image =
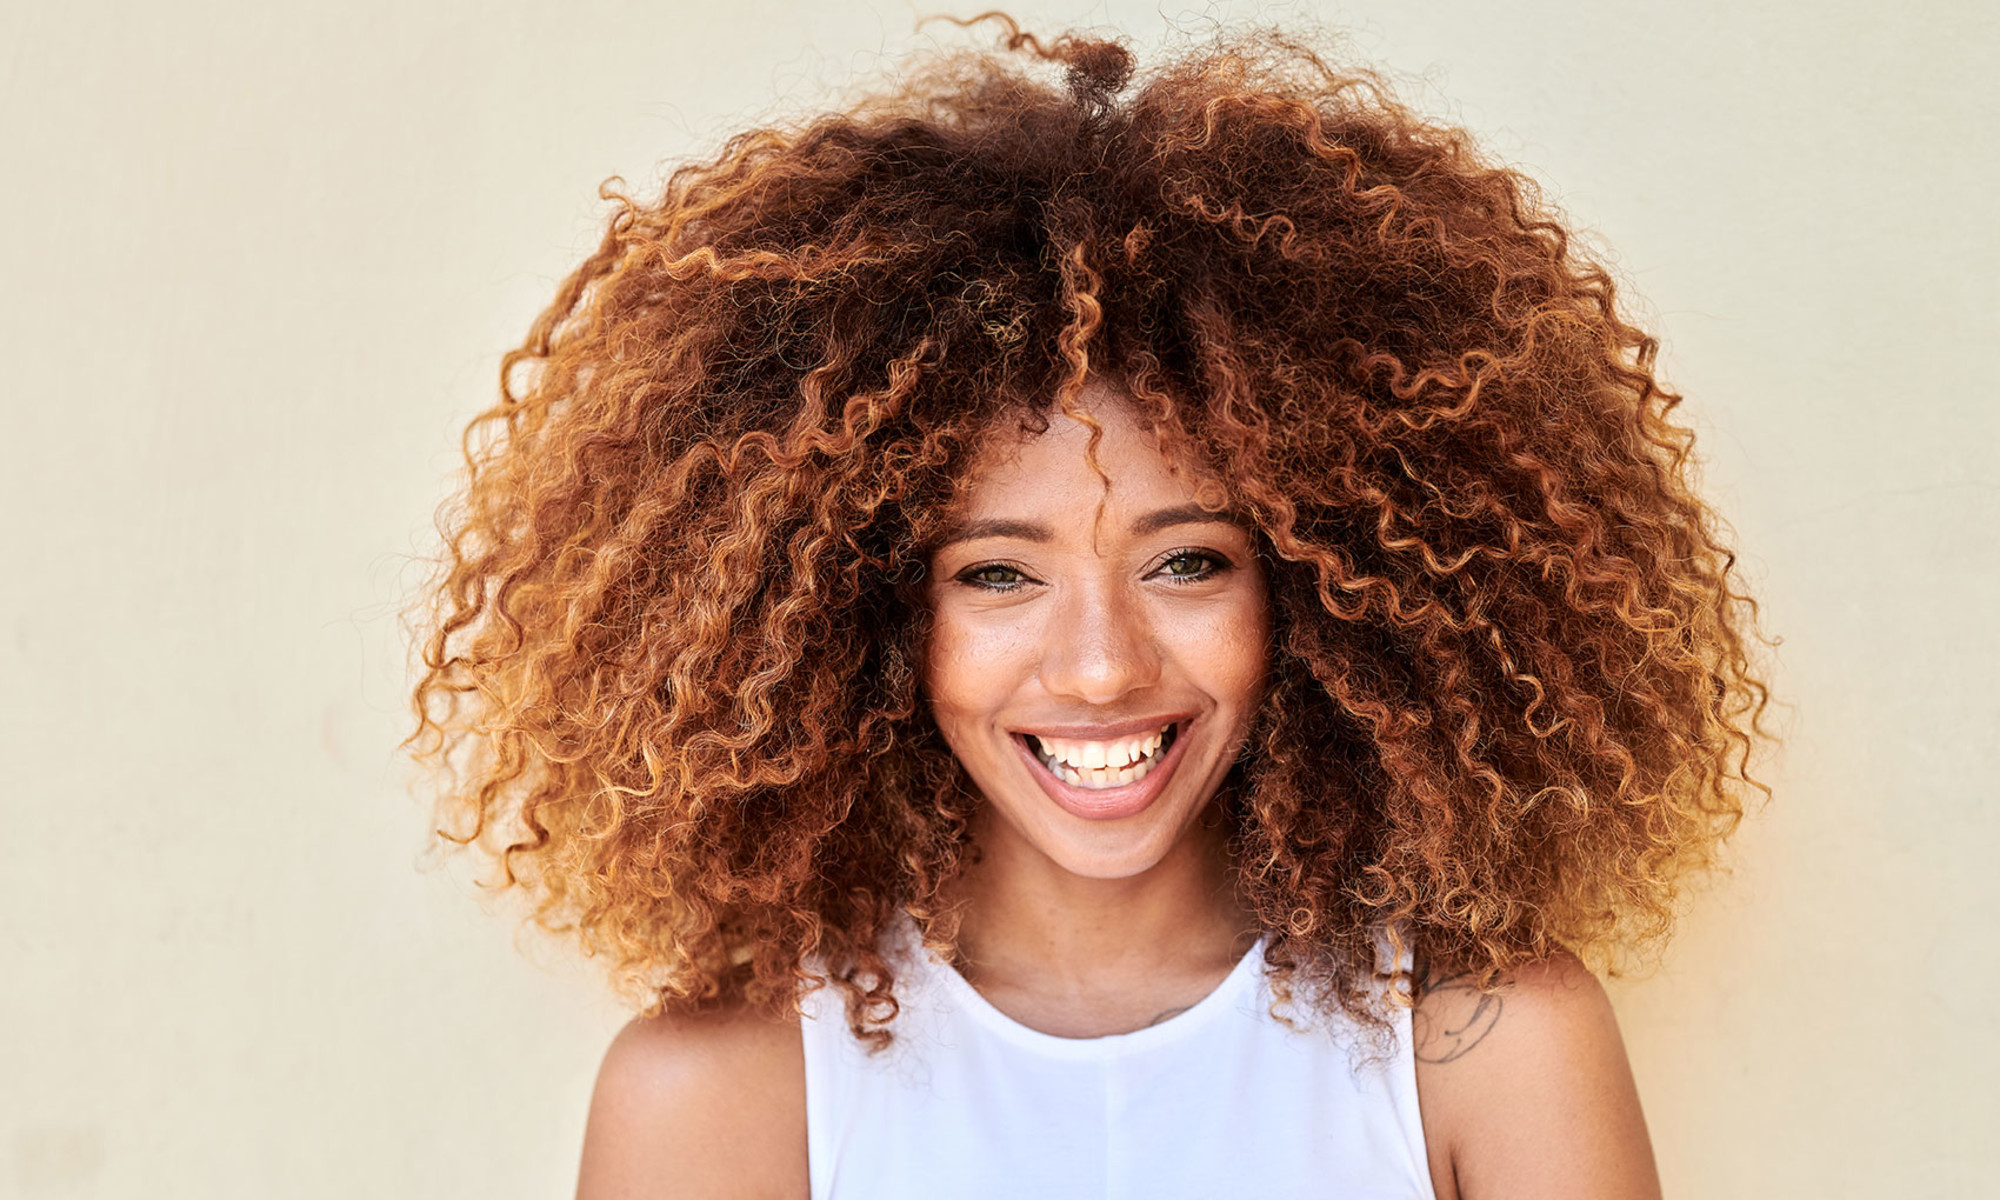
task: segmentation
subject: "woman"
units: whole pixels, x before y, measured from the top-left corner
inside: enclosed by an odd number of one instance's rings
[[[1635,1090],[1605,994],[1584,964],[1663,937],[1679,880],[1737,821],[1764,693],[1748,657],[1755,613],[1688,475],[1689,442],[1652,370],[1655,342],[1619,317],[1610,283],[1516,174],[1481,162],[1460,131],[1422,123],[1373,80],[1270,31],[1218,44],[1132,81],[1124,49],[1075,36],[1042,44],[1004,19],[1009,53],[947,56],[887,94],[795,129],[742,133],[712,162],[678,169],[655,204],[623,199],[604,239],[503,366],[503,402],[476,421],[416,696],[424,751],[453,768],[443,836],[489,849],[549,928],[574,929],[645,1005],[607,1053],[589,1119],[580,1196],[1651,1196],[1659,1190]],[[1067,67],[1063,88],[1040,80],[1038,59]]]

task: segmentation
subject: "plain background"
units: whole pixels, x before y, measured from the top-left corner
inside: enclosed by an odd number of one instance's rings
[[[548,1196],[570,1193],[593,1070],[623,1014],[581,959],[515,941],[459,874],[419,871],[427,818],[394,745],[407,730],[400,606],[419,578],[464,421],[493,397],[497,363],[598,233],[606,175],[651,188],[667,165],[766,115],[814,104],[916,41],[990,44],[896,3],[463,2],[29,4],[8,0],[0,46],[0,336],[5,342],[0,667],[0,1194],[23,1197]],[[1740,833],[1733,873],[1701,893],[1659,970],[1612,983],[1670,1196],[1991,1196],[1996,1166],[1996,758],[2000,248],[1993,229],[2000,27],[1990,3],[1379,1],[1330,5],[1020,4],[1031,29],[1110,25],[1141,51],[1219,20],[1311,14],[1350,31],[1355,53],[1401,74],[1418,106],[1471,126],[1494,155],[1527,168],[1607,248],[1654,329],[1773,632],[1790,749],[1766,769],[1778,798]]]

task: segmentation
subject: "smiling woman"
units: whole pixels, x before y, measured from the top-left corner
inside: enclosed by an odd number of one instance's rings
[[[1257,710],[1267,667],[1268,603],[1252,533],[1240,524],[1194,504],[1194,481],[1171,471],[1131,402],[1101,386],[1086,394],[1081,421],[1062,415],[1039,437],[996,437],[970,471],[959,527],[945,537],[930,561],[928,608],[933,624],[925,684],[936,725],[982,798],[986,831],[974,840],[991,857],[998,839],[1014,839],[1062,873],[1101,881],[1145,872],[1182,841],[1233,764]],[[1091,433],[1097,432],[1100,475],[1084,455]]]
[[[1654,341],[1621,319],[1611,283],[1520,178],[1394,102],[1377,80],[1278,32],[1245,36],[1134,76],[1121,45],[1071,36],[1044,44],[1000,17],[1009,53],[950,55],[850,111],[737,136],[714,162],[682,166],[653,204],[621,198],[607,234],[503,368],[503,400],[468,435],[470,471],[430,609],[415,742],[448,773],[441,836],[489,852],[550,928],[577,930],[643,1009],[604,1058],[583,1155],[583,1196],[1650,1196],[1658,1186],[1616,1023],[1586,961],[1665,936],[1678,886],[1737,821],[1764,692],[1749,663],[1753,609],[1687,473],[1690,444],[1652,370]]]

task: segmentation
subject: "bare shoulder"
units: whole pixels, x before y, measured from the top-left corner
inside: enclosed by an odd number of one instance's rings
[[[1610,1001],[1599,981],[1572,956],[1562,955],[1514,971],[1493,990],[1481,991],[1468,976],[1444,976],[1427,980],[1411,1023],[1419,1100],[1438,1200],[1507,1200],[1511,1197],[1596,1197],[1656,1200],[1660,1190],[1639,1099]]]
[[[600,1067],[590,1107],[577,1194],[579,1200],[679,1200],[683,1198],[751,1197],[794,1200],[807,1194],[804,1067],[797,1016],[775,1019],[739,1009],[726,1012],[633,1019],[615,1036]]]

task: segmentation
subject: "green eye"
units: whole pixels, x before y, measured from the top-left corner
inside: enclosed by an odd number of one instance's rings
[[[1193,550],[1177,550],[1168,555],[1156,571],[1173,584],[1199,584],[1204,580],[1211,580],[1229,568],[1230,562],[1212,550]]]
[[[1161,564],[1160,570],[1170,578],[1179,581],[1191,581],[1205,578],[1219,570],[1222,564],[1216,556],[1203,551],[1187,550],[1176,553]]]
[[[989,564],[973,568],[960,574],[957,578],[964,583],[993,590],[1010,590],[1027,581],[1027,577],[1016,568],[1002,564]]]

